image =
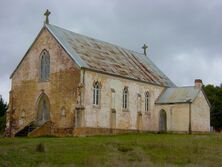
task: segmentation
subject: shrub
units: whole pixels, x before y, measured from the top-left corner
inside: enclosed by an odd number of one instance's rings
[[[44,144],[40,143],[36,146],[36,151],[39,152],[45,152],[45,148]]]
[[[126,152],[134,150],[130,147],[128,147],[123,145],[119,145],[118,147],[118,151],[122,152]]]
[[[5,115],[1,117],[0,118],[0,134],[2,134],[4,132],[6,123],[6,115]]]

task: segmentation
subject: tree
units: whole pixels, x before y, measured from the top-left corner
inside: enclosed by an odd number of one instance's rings
[[[7,108],[7,103],[4,102],[0,94],[0,117],[4,116],[6,112],[8,107]]]
[[[6,112],[8,108],[8,107],[7,103],[5,103],[0,94],[0,133],[2,133],[4,131],[6,122]]]
[[[212,106],[211,109],[211,126],[213,126],[215,128],[222,128],[222,84],[219,86],[209,85],[203,86],[203,88]]]

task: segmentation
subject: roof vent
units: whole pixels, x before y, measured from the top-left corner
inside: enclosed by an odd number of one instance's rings
[[[195,79],[195,87],[200,89],[201,88],[203,84],[201,79]]]

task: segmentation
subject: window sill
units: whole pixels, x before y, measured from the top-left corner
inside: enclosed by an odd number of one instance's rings
[[[147,111],[145,111],[145,115],[149,116],[150,117],[151,116],[151,112]]]
[[[129,110],[127,109],[122,109],[123,112],[129,112]]]
[[[44,83],[45,82],[49,82],[51,80],[47,79],[49,80],[39,80],[38,82]]]
[[[93,104],[93,108],[100,109],[102,108],[100,107],[102,106],[98,105]]]
[[[136,112],[140,115],[143,113],[140,111]]]

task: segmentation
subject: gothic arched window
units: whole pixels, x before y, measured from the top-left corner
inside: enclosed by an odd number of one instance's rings
[[[49,79],[50,67],[50,58],[49,53],[45,50],[43,50],[41,54],[41,55],[40,59],[41,58],[40,73],[40,80],[43,81],[47,81]]]
[[[146,92],[145,95],[145,111],[148,111],[149,109],[149,92]]]
[[[100,85],[98,81],[94,83],[93,88],[93,104],[95,105],[99,105],[100,95]]]
[[[127,109],[128,107],[128,89],[126,86],[123,91],[123,109]]]

